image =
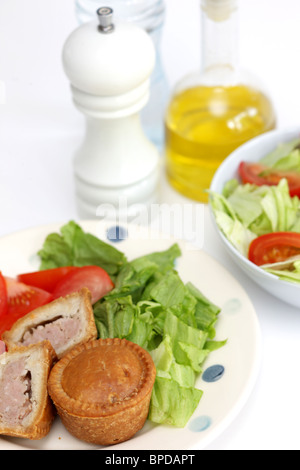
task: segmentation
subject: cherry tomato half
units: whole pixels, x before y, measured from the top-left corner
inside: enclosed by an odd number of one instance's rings
[[[281,179],[285,178],[288,183],[291,197],[297,196],[300,197],[300,173],[296,172],[291,172],[276,170],[266,167],[258,163],[251,163],[241,162],[239,166],[239,175],[243,183],[244,184],[249,183],[254,185],[259,186],[265,185],[270,186],[278,185]]]
[[[258,266],[280,262],[284,261],[292,257],[300,254],[300,234],[292,232],[278,232],[274,233],[263,235],[253,240],[249,248],[249,260]]]
[[[54,290],[53,293],[54,298],[63,297],[74,292],[78,292],[81,288],[85,287],[90,290],[92,297],[92,304],[96,303],[101,298],[107,294],[113,289],[114,285],[111,279],[105,270],[97,266],[85,266],[71,272],[65,276],[59,281]]]
[[[17,276],[17,280],[26,284],[32,286],[45,290],[48,292],[52,292],[60,280],[65,276],[71,272],[79,268],[72,266],[62,267],[33,272],[21,274]]]

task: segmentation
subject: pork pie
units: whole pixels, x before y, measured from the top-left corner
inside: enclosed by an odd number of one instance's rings
[[[43,340],[49,340],[54,348],[58,358],[60,358],[78,344],[92,340],[97,338],[97,333],[91,301],[91,295],[88,289],[84,288],[80,291],[66,296],[38,308],[16,321],[10,330],[3,333],[2,338],[6,345],[8,350],[16,346],[25,346],[39,342]]]
[[[155,378],[155,366],[149,353],[136,344],[123,339],[116,338],[95,340],[78,346],[60,360],[53,368],[49,377],[48,390],[63,423],[70,433],[85,442],[101,445],[111,445],[128,440],[143,427],[148,414],[151,394]]]

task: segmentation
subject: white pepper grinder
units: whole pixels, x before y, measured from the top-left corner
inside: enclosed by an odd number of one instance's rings
[[[112,212],[120,210],[120,198],[123,202],[121,207],[129,208],[137,205],[148,206],[156,201],[159,176],[160,155],[158,151],[145,135],[140,120],[140,112],[145,106],[149,98],[150,84],[150,77],[155,64],[155,50],[150,37],[144,30],[135,25],[126,23],[114,23],[112,8],[102,7],[97,10],[98,20],[84,24],[71,33],[63,48],[63,62],[65,73],[70,81],[74,104],[86,117],[86,131],[84,139],[74,158],[75,183],[78,211],[81,218],[94,218],[101,213],[101,207],[112,207]]]

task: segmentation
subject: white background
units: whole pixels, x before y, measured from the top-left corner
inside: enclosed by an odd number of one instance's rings
[[[62,70],[61,57],[62,46],[67,36],[77,25],[74,10],[73,0],[0,0],[0,81],[4,82],[6,95],[4,103],[0,105],[0,236],[17,230],[46,223],[70,220],[77,217],[74,195],[72,168],[72,155],[83,134],[83,118],[73,107],[68,83]],[[300,409],[299,396],[300,316],[298,310],[291,308],[267,295],[242,275],[228,259],[211,228],[208,217],[205,222],[205,249],[229,269],[247,290],[256,308],[263,333],[263,352],[261,373],[253,393],[245,408],[227,430],[208,449],[300,449],[299,430]],[[278,118],[278,128],[300,125],[300,41],[299,36],[300,0],[240,0],[240,58],[242,65],[256,74],[265,84],[274,102]],[[188,72],[200,67],[200,16],[198,0],[167,0],[167,15],[162,44],[163,63],[171,87]],[[170,191],[169,200],[176,200],[176,195]]]
[[[72,194],[73,186],[71,161],[73,150],[80,141],[84,125],[83,118],[73,106],[68,83],[62,68],[61,55],[63,44],[70,32],[77,26],[73,0],[8,0],[0,0],[0,80],[4,81],[6,90],[6,105],[0,105],[0,137],[3,143],[0,161],[0,234],[5,234],[24,226],[50,222],[63,218],[67,210],[72,210],[71,216],[76,213]],[[300,45],[299,36],[300,2],[296,0],[240,0],[240,64],[257,75],[264,83],[273,100],[278,115],[278,127],[285,127],[299,123],[300,113],[300,68],[299,59]],[[200,66],[200,17],[199,0],[166,0],[167,12],[162,45],[162,54],[165,70],[171,89],[177,81],[191,71],[197,70]],[[55,192],[60,202],[58,207],[52,203]],[[71,188],[66,192],[63,182]]]

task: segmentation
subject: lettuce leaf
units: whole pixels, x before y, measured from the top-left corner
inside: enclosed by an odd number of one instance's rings
[[[297,261],[293,263],[293,269],[285,270],[278,270],[270,268],[265,268],[266,271],[276,276],[281,280],[296,283],[300,283],[300,262],[298,261]]]
[[[182,387],[177,381],[163,377],[157,376],[154,384],[148,418],[155,423],[170,425],[181,428],[186,426],[188,419],[186,418],[192,416],[202,397],[203,391],[197,389],[192,387]]]
[[[123,265],[127,262],[126,256],[115,248],[91,234],[84,232],[80,226],[73,221],[71,221],[61,228],[61,233],[53,233],[48,235],[44,243],[42,248],[38,253],[41,260],[40,270],[55,268],[63,266],[75,266],[96,265],[106,270],[111,277],[115,276]]]
[[[152,357],[156,366],[157,374],[151,399],[149,414],[149,419],[156,423],[162,423],[172,425],[178,427],[184,427],[191,416],[197,407],[204,392],[195,387],[196,374],[191,366],[179,364],[175,361],[172,349],[172,341],[170,336],[166,334],[163,340],[157,348],[151,352]]]
[[[270,153],[260,160],[260,163],[264,165],[269,167],[287,171],[291,170],[300,171],[300,152],[299,148],[300,144],[300,139],[298,138],[289,142],[283,143],[279,145]]]
[[[211,204],[214,214],[216,223],[220,230],[236,249],[243,255],[247,257],[250,243],[255,239],[257,235],[246,227],[242,223],[234,212],[233,208],[231,208],[232,214],[229,214],[225,209],[224,211],[219,203],[224,202],[223,208],[226,208],[229,204],[222,195],[215,193],[211,193]]]

